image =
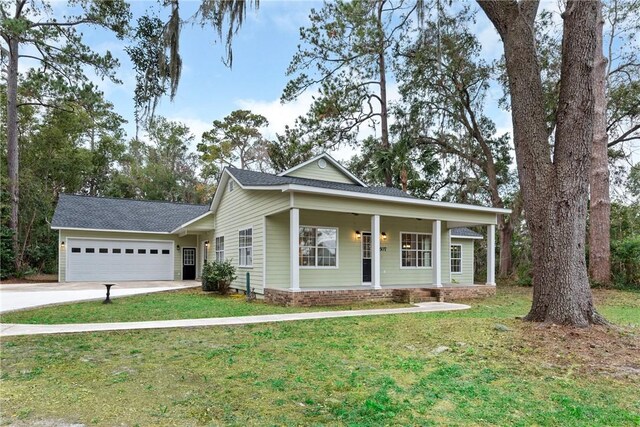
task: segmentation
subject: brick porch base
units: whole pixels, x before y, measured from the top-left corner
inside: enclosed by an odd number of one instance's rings
[[[346,305],[357,302],[389,302],[414,303],[430,301],[454,301],[467,299],[483,298],[496,295],[496,286],[470,285],[464,286],[433,288],[405,288],[397,289],[389,288],[377,289],[320,290],[294,291],[283,289],[265,288],[264,293],[264,298],[266,302],[278,305],[289,306],[323,306]]]

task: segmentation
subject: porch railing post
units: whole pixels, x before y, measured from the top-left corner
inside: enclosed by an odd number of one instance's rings
[[[371,218],[371,233],[372,255],[372,285],[374,289],[381,289],[380,270],[380,241],[381,237],[380,224],[380,215],[373,215]]]
[[[442,287],[442,263],[441,261],[442,257],[441,230],[441,220],[434,220],[432,227],[432,270],[433,278],[432,276],[433,285],[438,287]]]
[[[290,288],[293,290],[300,290],[299,275],[299,208],[292,208],[290,211]]]

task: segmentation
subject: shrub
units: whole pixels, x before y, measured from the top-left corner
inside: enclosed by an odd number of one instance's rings
[[[614,240],[611,244],[611,263],[613,280],[616,285],[622,287],[629,287],[640,288],[640,235],[633,235],[620,240]]]
[[[13,234],[12,230],[2,224],[0,227],[0,278],[5,279],[14,275],[15,273],[13,266],[14,266],[14,254],[12,242],[12,238]]]
[[[236,270],[229,259],[224,261],[218,261],[206,262],[203,268],[202,279],[202,289],[205,291],[217,291],[223,294],[228,293],[231,284],[236,278]]]

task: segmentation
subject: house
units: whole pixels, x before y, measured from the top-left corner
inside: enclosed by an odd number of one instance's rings
[[[231,168],[224,170],[210,206],[68,195],[61,195],[52,223],[52,229],[59,230],[59,281],[191,280],[199,277],[204,261],[230,259],[237,268],[238,277],[232,287],[245,290],[247,273],[252,288],[266,299],[277,303],[306,305],[357,300],[370,300],[433,295],[450,298],[495,294],[495,227],[498,215],[511,212],[503,209],[418,199],[393,188],[368,186],[328,155],[322,154],[277,175]],[[477,284],[474,275],[474,243],[483,236],[470,230],[470,226],[486,226],[488,276],[484,284]]]

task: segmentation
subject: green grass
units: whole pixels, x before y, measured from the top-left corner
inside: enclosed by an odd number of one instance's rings
[[[518,288],[499,289],[498,297],[477,301],[471,311],[331,319],[233,327],[120,332],[5,338],[1,344],[0,403],[3,423],[20,422],[28,426],[40,420],[95,425],[195,425],[334,425],[357,426],[396,425],[485,425],[620,426],[640,424],[640,397],[636,391],[640,378],[636,375],[615,375],[587,366],[581,354],[564,351],[554,355],[530,339],[532,327],[513,318],[526,313],[530,303],[530,290]],[[640,293],[604,291],[596,293],[600,310],[613,321],[632,325],[621,331],[614,329],[602,332],[603,336],[640,346]],[[442,344],[451,350],[436,355],[431,351]],[[499,322],[510,329],[503,333],[494,327]]]
[[[33,309],[3,314],[0,318],[3,323],[54,324],[139,321],[240,316],[289,313],[303,311],[342,310],[389,307],[393,308],[408,306],[404,304],[387,303],[383,304],[361,303],[338,307],[318,307],[308,308],[276,306],[257,301],[247,304],[243,295],[221,296],[216,294],[203,292],[197,288],[178,291],[164,292],[112,299],[113,303],[106,305],[99,301],[81,302]]]

